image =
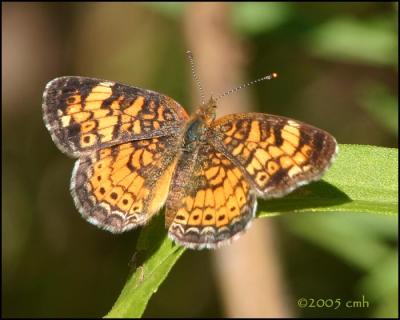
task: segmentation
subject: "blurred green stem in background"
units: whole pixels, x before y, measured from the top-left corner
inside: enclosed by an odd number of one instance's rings
[[[360,91],[359,103],[383,128],[392,134],[396,136],[398,135],[398,101],[397,97],[393,95],[388,91],[387,87],[382,84],[378,83],[368,83],[361,86]]]

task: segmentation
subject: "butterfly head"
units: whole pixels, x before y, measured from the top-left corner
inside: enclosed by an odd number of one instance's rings
[[[211,95],[209,102],[199,106],[196,111],[196,115],[200,117],[206,124],[209,124],[215,120],[216,114],[216,110],[217,106],[216,101]]]

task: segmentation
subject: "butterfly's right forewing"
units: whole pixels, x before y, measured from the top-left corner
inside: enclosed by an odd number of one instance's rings
[[[212,124],[210,133],[208,138],[215,147],[238,165],[259,195],[266,198],[283,196],[298,187],[314,180],[318,180],[331,164],[337,152],[337,144],[334,138],[328,133],[322,130],[306,124],[286,118],[259,113],[245,113],[226,116],[217,120]]]

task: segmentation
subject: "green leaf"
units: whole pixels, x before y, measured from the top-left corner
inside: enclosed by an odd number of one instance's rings
[[[268,200],[259,200],[260,205],[257,217],[264,217],[278,214],[284,212],[366,212],[382,214],[397,214],[398,206],[398,195],[397,188],[398,172],[397,149],[356,145],[340,145],[339,155],[335,163],[322,180],[303,187],[283,198]],[[111,310],[106,317],[140,317],[143,313],[150,298],[155,293],[185,249],[174,244],[166,235],[163,216],[159,215],[147,226],[142,230],[137,247],[136,258],[138,266],[133,274],[129,278],[119,297]]]
[[[129,278],[118,299],[111,310],[105,317],[109,318],[132,317],[141,317],[151,296],[155,293],[168,274],[172,267],[185,250],[185,249],[174,244],[166,235],[163,216],[159,215],[153,219],[150,225],[145,227],[140,235],[134,258],[135,262],[138,266],[135,271]]]
[[[169,18],[177,19],[181,17],[182,17],[185,5],[187,5],[185,3],[177,2],[143,2],[139,3],[143,6],[146,6]]]
[[[309,43],[310,50],[316,55],[330,59],[349,61],[356,63],[365,63],[375,65],[380,65],[397,66],[397,45],[396,22],[392,17],[378,17],[373,20],[357,20],[351,17],[342,17],[333,19],[322,25],[310,34]]]
[[[334,254],[344,261],[365,272],[366,272],[382,261],[383,258],[389,254],[392,249],[388,247],[388,243],[396,242],[398,234],[398,224],[396,216],[362,215],[355,213],[344,212],[331,215],[325,215],[305,214],[293,216],[288,214],[283,220],[286,229],[311,242]]]
[[[291,8],[290,4],[282,2],[270,2],[266,3],[262,2],[238,2],[231,5],[232,13],[232,19],[234,27],[244,34],[253,35],[272,30],[276,28],[287,20],[290,13]]]
[[[360,286],[359,292],[368,292],[371,299],[376,306],[372,317],[381,318],[394,318],[398,317],[398,248],[392,250],[392,251],[379,262],[363,280]]]

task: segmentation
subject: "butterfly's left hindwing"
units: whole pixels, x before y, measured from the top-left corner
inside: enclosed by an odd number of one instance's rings
[[[90,156],[79,159],[75,166],[71,182],[71,191],[76,204],[82,216],[90,222],[102,228],[115,233],[119,233],[144,224],[163,206],[167,196],[173,172],[176,164],[177,140],[176,136],[169,136],[133,141],[95,151]]]

